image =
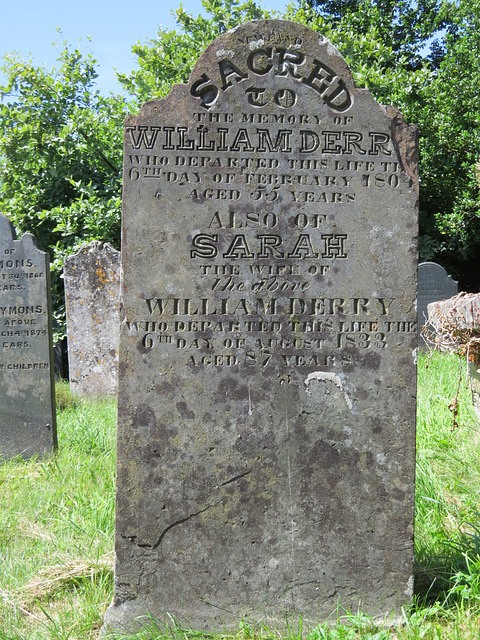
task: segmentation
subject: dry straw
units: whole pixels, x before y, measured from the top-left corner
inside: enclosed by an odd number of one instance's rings
[[[480,368],[480,294],[471,294],[462,292],[451,299],[428,304],[428,324],[422,329],[422,335],[428,347],[433,351],[452,353],[466,358],[468,362],[473,362]]]
[[[97,562],[70,561],[59,565],[45,567],[20,590],[30,599],[33,600],[40,600],[51,595],[61,588],[73,581],[84,578],[88,578],[93,579],[98,572],[113,571],[113,553],[111,552],[101,557]]]

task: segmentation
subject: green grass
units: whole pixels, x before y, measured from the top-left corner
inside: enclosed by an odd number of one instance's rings
[[[57,454],[41,462],[12,460],[0,468],[0,639],[31,640],[97,638],[103,612],[110,599],[113,585],[114,486],[115,432],[116,408],[114,402],[85,403],[73,398],[61,387],[58,394],[63,408],[58,414],[59,449]]]
[[[59,445],[58,453],[41,462],[14,460],[0,466],[0,640],[78,640],[97,639],[104,612],[112,597],[113,580],[115,421],[116,407],[112,401],[90,403],[71,396],[66,385],[57,388]],[[475,419],[465,375],[458,386],[459,362],[456,358],[435,356],[426,370],[424,356],[419,363],[418,433],[416,515],[416,577],[415,598],[411,607],[401,612],[403,623],[390,628],[379,628],[365,615],[339,611],[337,625],[304,629],[301,620],[290,621],[288,631],[280,634],[273,629],[239,620],[236,631],[227,635],[220,633],[214,637],[241,640],[341,640],[480,639],[480,429]],[[173,620],[167,626],[159,626],[152,620],[145,620],[145,630],[135,636],[124,636],[122,640],[181,640],[212,637],[179,628]],[[450,406],[458,388],[460,411],[455,428]]]

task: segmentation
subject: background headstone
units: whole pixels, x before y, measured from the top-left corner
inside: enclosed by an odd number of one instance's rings
[[[117,393],[118,365],[118,348],[120,317],[120,253],[107,243],[95,242],[82,248],[77,253],[66,258],[64,264],[68,354],[70,387],[81,396],[111,396]]]
[[[103,630],[132,628],[138,615],[172,616],[188,628],[220,629],[248,617],[285,625],[285,615],[302,615],[305,624],[336,616],[339,606],[387,617],[411,599],[413,584],[413,524],[415,452],[417,229],[417,128],[406,124],[398,110],[378,105],[368,91],[355,89],[349,69],[336,49],[318,34],[301,25],[276,20],[245,24],[220,36],[200,57],[187,85],[176,85],[165,99],[145,104],[138,117],[126,118],[122,231],[122,299],[124,310],[120,341],[115,590]]]
[[[0,339],[2,347],[0,362],[0,460],[20,456],[27,459],[36,454],[40,457],[52,450],[57,445],[54,382],[49,267],[49,256],[38,249],[33,235],[25,234],[18,241],[13,226],[5,215],[0,214]]]
[[[452,278],[441,265],[433,262],[424,262],[419,264],[418,273],[418,286],[417,309],[418,319],[419,345],[424,346],[425,342],[421,334],[423,327],[427,324],[428,314],[428,304],[438,301],[450,298],[458,293],[458,282],[452,279]]]

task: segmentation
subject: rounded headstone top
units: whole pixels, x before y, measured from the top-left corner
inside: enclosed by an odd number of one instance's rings
[[[243,24],[222,34],[206,48],[194,66],[187,85],[175,85],[167,98],[175,96],[188,86],[190,95],[199,108],[214,111],[217,104],[222,102],[228,94],[239,92],[247,97],[249,105],[263,109],[270,101],[269,90],[275,85],[276,93],[272,101],[272,108],[288,109],[297,102],[304,100],[318,100],[319,108],[340,114],[349,111],[355,101],[355,92],[370,95],[365,89],[356,90],[350,70],[340,53],[324,36],[304,25],[285,20],[262,20]],[[154,100],[145,104],[139,115],[148,115],[160,101]]]
[[[432,271],[436,271],[440,274],[447,276],[447,272],[444,267],[437,263],[429,261],[419,263],[419,269],[425,269],[427,268]]]
[[[120,255],[120,252],[115,249],[110,243],[99,240],[95,240],[90,243],[82,245],[76,253],[70,255],[65,257],[65,262],[67,263],[75,260],[79,257],[89,254],[96,256],[100,253],[109,254],[113,256]]]
[[[16,239],[16,233],[13,225],[10,221],[5,215],[0,213],[0,245],[10,243],[11,241]]]
[[[273,73],[278,78],[290,76],[305,84],[317,82],[317,88],[320,88],[320,75],[325,83],[322,88],[325,93],[329,93],[329,83],[336,86],[339,78],[350,91],[354,89],[353,77],[348,66],[338,50],[328,39],[307,26],[284,20],[264,20],[245,23],[220,35],[205,50],[198,60],[192,72],[190,80],[194,79],[206,69],[210,70],[225,61],[235,64],[238,60],[239,69],[241,73],[261,76]],[[337,99],[331,101],[339,104],[346,100],[346,92],[339,92]],[[247,68],[239,66],[245,63]],[[233,65],[230,70],[236,71]]]

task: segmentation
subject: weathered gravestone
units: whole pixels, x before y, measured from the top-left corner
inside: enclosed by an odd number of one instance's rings
[[[186,86],[175,86],[165,99],[144,104],[139,116],[127,118],[125,132],[124,198],[122,254],[124,316],[120,341],[115,594],[104,629],[127,628],[145,611],[159,619],[168,613],[192,628],[218,628],[247,617],[283,621],[288,613],[315,622],[345,606],[382,616],[406,603],[412,595],[416,377],[413,353],[416,347],[417,205],[416,129],[406,124],[398,110],[378,105],[367,90],[356,90],[344,60],[327,40],[305,27],[281,20],[245,24],[219,37],[201,56]]]
[[[430,303],[450,298],[458,293],[458,282],[452,279],[452,278],[441,265],[433,262],[424,262],[419,264],[418,271],[418,287],[417,306],[419,337],[419,344],[424,345],[425,343],[420,333],[424,326],[428,324],[428,306]]]
[[[118,349],[120,314],[120,253],[107,243],[95,242],[83,247],[75,254],[66,258],[64,262],[64,270],[69,372],[70,385],[79,395],[86,396],[115,395],[117,391]]]
[[[0,213],[0,336],[2,347],[0,363],[0,410],[1,422],[0,459],[8,459],[19,455],[26,459],[36,454],[41,456],[50,451],[56,446],[56,422],[54,392],[54,379],[48,255],[38,249],[33,235],[27,233],[17,240],[14,228],[6,216]]]

